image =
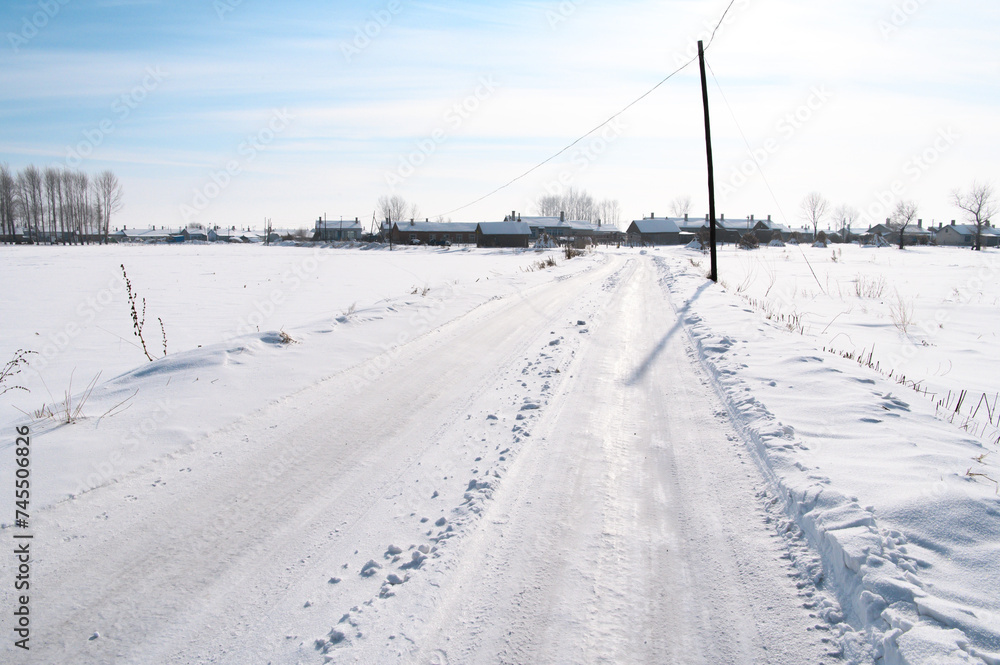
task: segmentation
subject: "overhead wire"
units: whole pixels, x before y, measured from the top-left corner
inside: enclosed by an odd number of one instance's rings
[[[772,189],[764,171],[763,165],[757,158],[739,122],[733,109],[726,96],[716,75],[710,64],[706,63],[708,68],[724,102],[747,148],[748,153],[756,166],[773,201],[778,209],[780,215],[785,224],[788,224],[786,216]]]
[[[769,183],[763,169],[763,165],[757,159],[745,135],[733,109],[728,100],[715,74],[710,65],[709,69],[723,99],[738,130],[746,146],[751,158],[757,166],[759,172],[786,226],[788,226],[788,220]],[[826,295],[826,290],[817,275],[803,249],[800,245],[798,248],[811,272],[821,291]]]
[[[621,115],[647,97],[698,59],[697,54],[682,65],[673,71],[641,95],[602,122],[555,153],[509,181],[486,194],[462,206],[436,216],[443,217],[465,209],[490,197],[517,182],[568,151],[582,141],[608,125]],[[712,31],[708,43],[703,50],[707,51],[713,42],[718,31],[736,0],[731,0]]]

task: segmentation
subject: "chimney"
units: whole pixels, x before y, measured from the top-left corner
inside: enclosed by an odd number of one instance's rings
[[[560,213],[560,222],[564,222],[565,220],[565,213],[566,212],[562,211]]]
[[[755,221],[755,218],[753,214],[751,214],[750,217],[750,221],[753,222]]]
[[[955,220],[951,220],[951,221],[950,225],[953,226],[957,225],[956,224]]]
[[[512,210],[510,217],[510,221],[514,221],[516,218],[516,211]]]
[[[769,213],[767,216],[767,221],[769,222],[773,221],[771,220],[771,216]]]
[[[655,219],[655,212],[651,212],[650,220],[651,219]]]
[[[724,213],[722,214],[720,214],[720,221],[725,221],[725,218]]]
[[[939,224],[938,229],[939,229],[943,228],[943,224],[939,222]]]
[[[688,213],[684,213],[684,221],[687,222],[688,220]]]
[[[412,219],[411,217],[410,222],[411,226],[413,226],[415,225],[413,217]]]
[[[918,228],[922,228],[922,219],[918,219]]]
[[[706,213],[705,217],[705,221],[708,222],[710,221],[709,216],[710,215]]]

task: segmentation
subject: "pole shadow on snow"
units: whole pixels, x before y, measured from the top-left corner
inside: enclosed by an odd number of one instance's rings
[[[683,325],[683,319],[691,304],[700,297],[704,290],[710,286],[712,282],[706,282],[698,288],[690,299],[676,313],[677,319],[673,326],[666,332],[636,369],[631,372],[625,383],[628,387],[638,383],[645,375],[666,346]]]

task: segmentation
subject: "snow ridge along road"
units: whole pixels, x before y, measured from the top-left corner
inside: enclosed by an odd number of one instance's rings
[[[191,451],[174,455],[40,514],[36,530],[52,535],[36,564],[39,589],[31,662],[124,663],[601,663],[816,663],[840,661],[836,604],[792,564],[791,542],[776,535],[762,496],[769,489],[700,366],[649,256],[612,256],[592,270],[496,299],[402,346],[376,377],[368,366],[349,370],[269,406],[212,436]]]

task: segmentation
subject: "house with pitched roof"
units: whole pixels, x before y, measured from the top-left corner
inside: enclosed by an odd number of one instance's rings
[[[492,247],[527,248],[532,235],[531,229],[527,222],[520,221],[505,221],[501,222],[481,222],[476,227],[477,247]]]

